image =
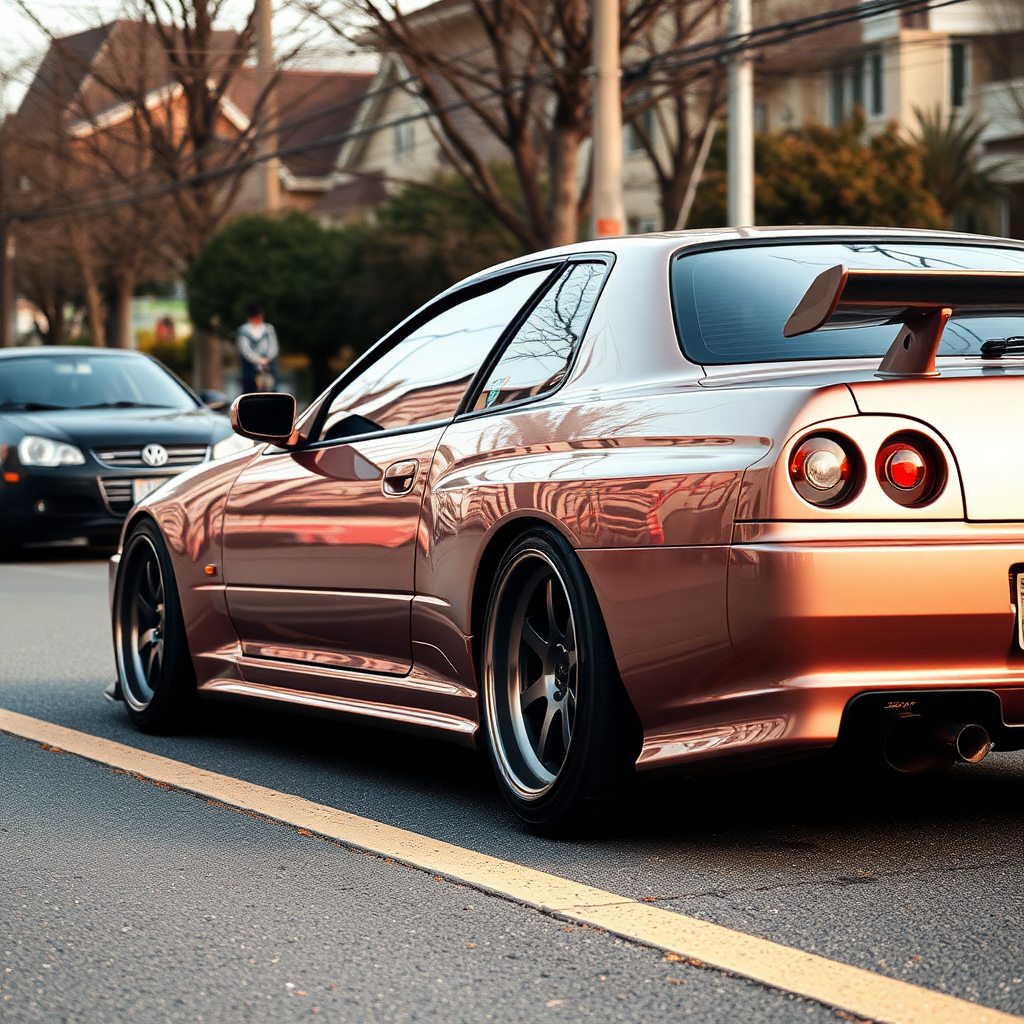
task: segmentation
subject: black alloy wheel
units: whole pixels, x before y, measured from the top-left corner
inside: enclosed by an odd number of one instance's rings
[[[196,701],[196,679],[187,642],[173,570],[165,543],[156,526],[150,520],[142,520],[129,536],[122,551],[116,580],[113,623],[117,665],[121,691],[128,714],[139,728],[147,732],[166,732],[183,726],[194,712]]]
[[[504,797],[525,824],[538,831],[553,833],[597,825],[628,791],[641,741],[640,723],[620,681],[601,614],[587,576],[568,543],[553,530],[539,528],[521,536],[506,552],[497,570],[486,613],[481,656],[483,707],[490,759]]]

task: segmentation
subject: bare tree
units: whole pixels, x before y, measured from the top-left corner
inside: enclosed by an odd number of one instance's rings
[[[66,131],[102,170],[106,187],[93,190],[79,188],[66,213],[71,216],[100,210],[117,224],[120,243],[113,265],[115,337],[124,338],[131,293],[147,265],[164,259],[183,272],[235,206],[256,152],[271,83],[256,98],[253,111],[246,117],[231,103],[230,90],[250,55],[254,39],[255,10],[250,8],[240,29],[224,29],[226,0],[134,0],[131,17],[102,28],[108,30],[101,53],[85,51],[41,22],[27,0],[16,0],[21,10],[47,34],[53,58],[78,85],[69,100]],[[200,388],[219,388],[224,383],[219,341],[195,324],[194,343],[194,385]],[[287,60],[304,41],[300,31]]]
[[[663,227],[669,231],[677,226],[687,193],[701,172],[700,157],[722,113],[725,100],[726,67],[720,61],[703,61],[656,68],[650,75],[638,75],[624,87],[624,120],[650,161],[658,186]],[[697,42],[724,36],[727,30],[727,5],[721,0],[674,0],[637,41],[632,58],[655,58],[667,51],[680,50]]]
[[[424,102],[441,153],[504,224],[530,249],[575,242],[591,202],[591,181],[582,164],[591,128],[593,42],[590,4],[583,0],[470,0],[457,10],[438,3],[406,15],[395,0],[293,0],[294,4],[321,17],[340,34],[382,51],[398,62],[403,87]],[[636,116],[670,96],[679,103],[676,132],[666,134],[670,146],[649,139],[667,204],[679,209],[696,152],[691,139],[702,138],[706,117],[717,114],[718,99],[701,104],[681,95],[696,78],[663,73],[645,97],[640,79],[627,82],[626,93],[638,97],[626,116]],[[657,43],[677,45],[714,28],[712,13],[723,7],[723,0],[637,0],[621,6],[620,34],[623,53],[640,57]],[[502,187],[493,167],[498,161],[512,164],[518,195],[509,195]],[[666,32],[664,19],[675,22]]]

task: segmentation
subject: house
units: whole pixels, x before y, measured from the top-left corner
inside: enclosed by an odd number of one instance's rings
[[[779,132],[812,124],[839,125],[858,106],[864,111],[867,131],[881,130],[893,120],[907,135],[917,130],[917,110],[944,114],[976,111],[986,123],[979,156],[983,164],[999,161],[1007,188],[994,231],[1024,238],[1024,5],[1018,0],[971,0],[933,8],[908,0],[905,9],[847,22],[755,52],[755,129]],[[421,181],[450,167],[435,137],[423,102],[399,85],[409,76],[398,57],[387,51],[352,128],[359,133],[339,149],[338,183],[315,210],[327,220],[344,220],[365,213],[374,200],[407,181]],[[661,224],[657,185],[649,156],[628,124],[624,132],[624,199],[628,230],[636,233],[675,226]],[[408,17],[452,53],[487,52],[483,32],[466,0],[438,0]],[[754,29],[805,15],[849,7],[849,0],[754,0]],[[504,158],[496,139],[479,136],[486,160]],[[655,137],[664,121],[650,111],[644,115],[646,130]]]
[[[150,115],[165,124],[183,113],[182,87],[151,24],[123,19],[52,41],[17,112],[19,131],[31,137],[60,134],[84,144],[102,134],[105,146],[129,132],[137,104],[144,103]],[[278,147],[288,151],[279,164],[282,204],[308,210],[334,185],[341,140],[355,118],[373,75],[368,73],[282,69],[274,86],[278,111]],[[258,97],[255,69],[247,61],[234,71],[221,101],[215,135],[236,140],[250,129]],[[238,34],[230,30],[213,33],[214,58],[210,63],[211,76],[218,74],[237,57]],[[257,172],[243,181],[232,211],[245,212],[262,208],[262,193]]]
[[[813,123],[837,126],[858,106],[863,110],[868,131],[877,130],[894,121],[908,136],[918,129],[917,111],[954,118],[975,112],[985,124],[979,155],[981,165],[999,162],[1008,195],[998,204],[997,222],[990,227],[999,234],[1024,238],[1024,5],[1017,0],[967,0],[961,3],[930,8],[908,3],[906,8],[854,22],[855,31],[817,48],[816,57],[808,63],[806,55],[758,73],[757,128],[776,131]]]

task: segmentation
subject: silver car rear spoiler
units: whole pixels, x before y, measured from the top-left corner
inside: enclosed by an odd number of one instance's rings
[[[825,271],[815,279],[787,321],[782,334],[788,338],[816,331],[855,326],[898,324],[903,326],[878,368],[879,377],[936,377],[935,357],[945,324],[955,312],[1024,312],[1024,273],[988,271],[902,270],[851,269],[842,264]]]

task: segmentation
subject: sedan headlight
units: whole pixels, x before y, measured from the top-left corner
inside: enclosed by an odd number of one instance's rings
[[[255,441],[234,433],[213,444],[212,457],[214,460],[238,453],[255,446]]]
[[[81,450],[73,445],[39,436],[27,435],[19,441],[18,450],[19,460],[23,466],[59,467],[84,464],[86,460]]]

